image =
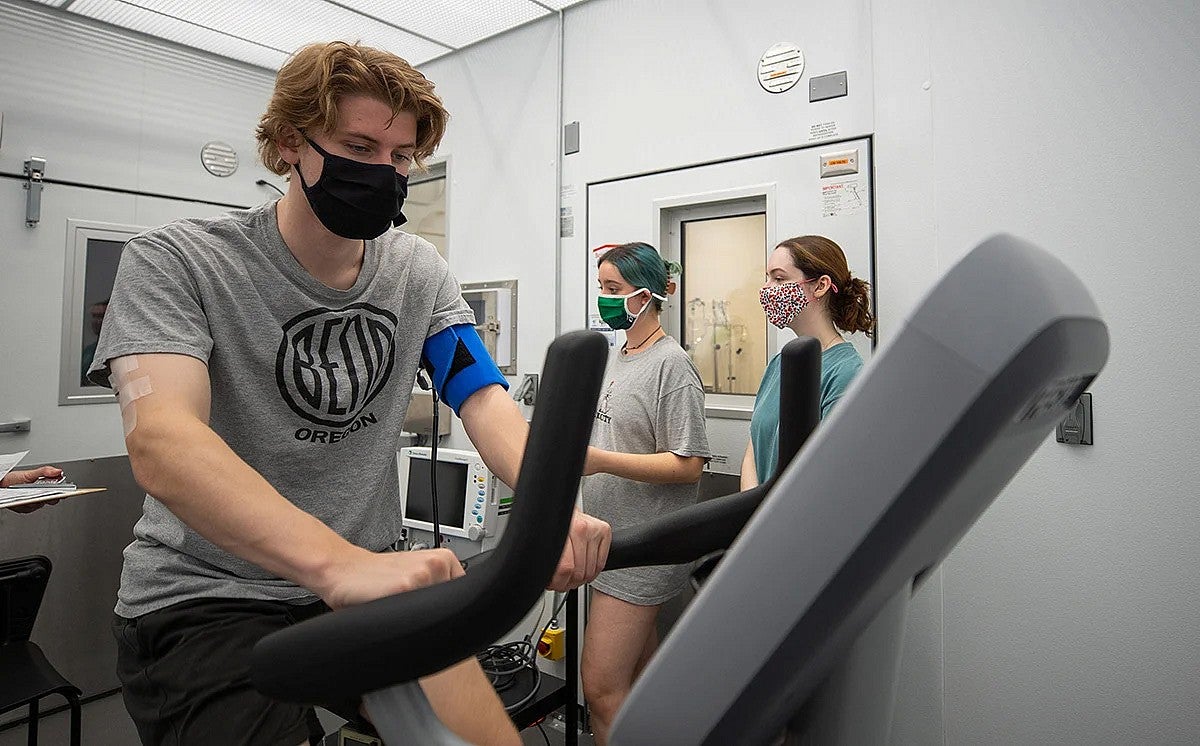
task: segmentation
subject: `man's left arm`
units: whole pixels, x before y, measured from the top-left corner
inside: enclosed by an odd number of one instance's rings
[[[529,427],[515,403],[501,386],[492,384],[484,387],[471,394],[462,405],[459,413],[468,436],[491,471],[509,486],[515,489],[529,431]],[[556,591],[565,591],[593,580],[603,568],[606,561],[611,540],[611,530],[608,524],[584,513],[576,508],[565,547],[549,587]]]

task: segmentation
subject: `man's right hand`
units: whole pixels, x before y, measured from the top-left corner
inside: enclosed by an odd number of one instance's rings
[[[464,575],[462,565],[452,551],[447,549],[434,549],[378,553],[351,546],[346,553],[330,564],[317,587],[313,588],[331,608],[337,609],[364,603],[380,598],[436,584]]]

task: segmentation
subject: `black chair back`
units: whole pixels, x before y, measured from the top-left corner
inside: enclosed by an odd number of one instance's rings
[[[53,566],[46,556],[35,555],[0,562],[0,645],[29,640]]]

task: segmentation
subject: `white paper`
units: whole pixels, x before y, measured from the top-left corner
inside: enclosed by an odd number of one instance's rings
[[[866,204],[862,194],[865,189],[857,176],[832,181],[826,180],[821,183],[821,191],[822,217],[833,217],[858,213],[865,209]]]
[[[5,490],[0,493],[0,507],[10,503],[26,501],[32,499],[50,497],[67,494],[72,491],[54,488],[24,488],[19,490]]]
[[[7,475],[13,468],[21,462],[28,453],[27,451],[17,453],[0,455],[0,479]]]

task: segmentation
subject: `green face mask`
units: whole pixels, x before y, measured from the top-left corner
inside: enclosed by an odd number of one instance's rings
[[[647,302],[637,314],[630,313],[627,304],[627,300],[644,292],[650,293],[651,297],[665,302],[666,298],[651,292],[644,287],[626,295],[599,295],[597,301],[599,313],[606,324],[615,330],[628,330],[651,303]]]
[[[649,300],[637,313],[629,313],[629,300],[636,295],[647,293],[654,299],[665,301],[667,297],[651,292],[645,288],[639,288],[626,295],[602,295],[596,298],[596,305],[600,310],[600,318],[604,319],[604,323],[616,330],[629,329],[650,304]]]
[[[607,325],[614,330],[624,330],[630,328],[638,316],[629,313],[627,307],[627,299],[641,292],[640,290],[627,295],[599,295],[597,302],[600,315]]]

